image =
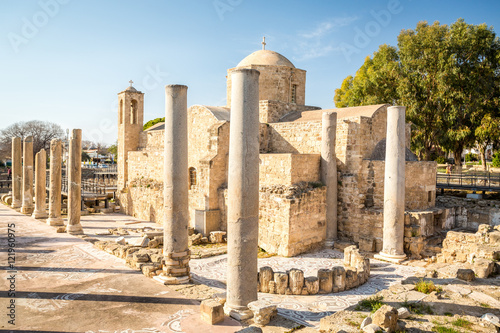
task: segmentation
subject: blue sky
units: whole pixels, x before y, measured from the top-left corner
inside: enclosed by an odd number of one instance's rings
[[[145,121],[162,116],[164,112],[164,85],[176,83],[188,85],[188,104],[225,105],[226,91],[225,80],[226,70],[233,67],[248,54],[261,48],[262,36],[266,36],[267,49],[279,52],[288,58],[299,68],[307,70],[306,104],[332,109],[334,92],[346,76],[354,73],[362,64],[366,56],[371,54],[382,44],[396,45],[399,32],[403,29],[414,29],[418,21],[439,22],[450,25],[460,17],[473,24],[485,23],[500,32],[500,1],[436,1],[398,0],[368,1],[299,1],[201,0],[197,1],[61,0],[0,0],[0,92],[2,101],[0,129],[18,121],[43,120],[59,123],[63,128],[83,128],[84,139],[109,143],[116,141],[117,93],[128,87],[128,81],[132,79],[135,87],[145,93]]]

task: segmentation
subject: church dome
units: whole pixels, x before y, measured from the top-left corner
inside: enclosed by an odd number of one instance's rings
[[[237,67],[243,67],[253,65],[262,65],[281,66],[285,66],[295,68],[295,67],[287,58],[280,54],[276,52],[268,50],[260,50],[250,54],[238,63]]]

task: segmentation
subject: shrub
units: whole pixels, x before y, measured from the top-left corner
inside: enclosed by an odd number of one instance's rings
[[[360,311],[361,310],[368,310],[372,312],[374,312],[386,303],[382,302],[383,297],[381,296],[374,296],[360,301],[356,307],[356,310]]]
[[[458,319],[452,322],[452,325],[459,327],[466,328],[470,328],[472,327],[472,323],[466,319],[458,318]]]
[[[492,161],[492,166],[495,167],[499,168],[500,166],[500,151],[497,151],[494,155]]]
[[[465,157],[465,161],[468,162],[478,161],[478,155],[476,154],[471,153],[467,153]]]
[[[421,279],[415,286],[415,290],[426,294],[429,294],[434,291],[440,292],[443,289],[440,287],[436,287],[432,281],[425,281]]]
[[[439,156],[434,160],[439,164],[443,164],[447,163],[447,159],[443,156]]]

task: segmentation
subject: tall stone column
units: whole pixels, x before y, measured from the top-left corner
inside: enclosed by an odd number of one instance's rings
[[[43,149],[36,153],[35,160],[35,209],[33,213],[32,217],[36,219],[42,219],[47,218],[46,207],[46,153],[44,149]]]
[[[69,148],[68,175],[68,211],[67,232],[71,234],[83,234],[83,229],[80,221],[81,213],[81,153],[82,129],[73,129],[70,137]]]
[[[22,154],[21,137],[13,137],[12,140],[12,201],[11,208],[20,208],[22,204],[22,189],[23,185],[22,180]]]
[[[338,183],[337,178],[336,145],[336,136],[337,116],[337,112],[324,112],[322,116],[322,134],[321,157],[321,176],[323,184],[326,186],[326,233],[325,246],[332,247],[334,242],[337,238],[338,231],[337,224],[337,189]]]
[[[384,213],[383,236],[383,249],[375,258],[381,259],[398,263],[407,258],[404,252],[404,220],[405,196],[405,107],[397,106],[387,108],[387,125],[386,148],[384,189]]]
[[[257,271],[259,203],[259,71],[252,69],[239,69],[232,72],[230,135],[229,152],[228,181],[228,210],[227,225],[228,231],[227,298],[224,309],[225,313],[239,320],[250,318],[252,314],[248,307],[248,303],[257,300]]]
[[[26,214],[32,214],[33,210],[33,140],[32,136],[29,136],[24,139],[23,148],[23,189],[22,194],[23,200],[21,209],[21,213]]]
[[[181,85],[167,85],[165,89],[166,99],[165,122],[164,157],[164,205],[165,209],[164,228],[164,265],[162,279],[166,284],[179,284],[188,283],[190,279],[189,261],[190,257],[190,251],[188,247],[188,225],[189,221],[188,198],[188,147],[187,114],[187,86]]]
[[[49,217],[46,223],[52,226],[61,226],[65,224],[61,216],[61,196],[62,174],[61,168],[62,156],[62,144],[61,140],[57,139],[53,139],[51,142],[50,151],[50,169],[49,192]]]

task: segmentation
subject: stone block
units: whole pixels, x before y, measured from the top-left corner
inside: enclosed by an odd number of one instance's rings
[[[273,280],[274,274],[273,269],[268,266],[264,266],[266,267],[261,267],[259,270],[259,288],[260,292],[269,293],[269,282]]]
[[[224,320],[224,310],[223,305],[219,302],[213,299],[203,300],[200,306],[201,316],[202,320],[212,325],[216,324]]]
[[[274,273],[275,290],[276,294],[285,295],[286,291],[286,289],[288,286],[288,277],[287,273],[279,272]]]
[[[270,294],[274,294],[278,293],[276,291],[276,282],[274,281],[269,281],[268,287],[268,291]]]
[[[291,294],[296,295],[301,295],[303,286],[304,286],[304,274],[302,270],[296,269],[292,269],[288,272],[289,280],[289,285],[291,290]]]
[[[494,272],[495,268],[495,262],[485,259],[475,259],[473,267],[473,270],[475,274],[479,278],[487,278]]]
[[[388,305],[384,305],[378,309],[372,316],[373,323],[388,332],[388,333],[395,332],[397,328],[398,312],[395,308]]]
[[[309,277],[305,278],[305,286],[307,290],[309,295],[314,295],[318,293],[319,291],[319,281],[317,277]]]
[[[335,289],[334,292],[340,292],[345,290],[346,288],[346,272],[344,268],[345,267],[338,266],[333,268],[333,272],[334,286]]]
[[[261,328],[259,327],[254,326],[250,326],[245,328],[244,328],[235,332],[236,333],[261,333],[263,332]]]
[[[213,231],[211,232],[209,237],[210,243],[215,243],[215,244],[224,242],[224,238],[226,234],[226,232],[222,231]]]
[[[459,279],[469,282],[475,280],[475,274],[473,270],[471,269],[459,269],[458,268],[456,277]]]
[[[363,332],[368,333],[375,333],[382,332],[382,328],[375,324],[368,324],[362,328]]]
[[[398,319],[405,319],[409,317],[410,317],[410,313],[408,309],[404,307],[402,307],[397,310],[398,315]]]
[[[331,293],[333,290],[333,271],[328,269],[319,269],[318,271],[319,289],[319,293],[322,294]]]
[[[248,308],[253,312],[254,316],[253,318],[255,323],[258,325],[263,326],[267,325],[273,317],[274,318],[277,314],[277,306],[264,301],[256,301],[248,303]]]

